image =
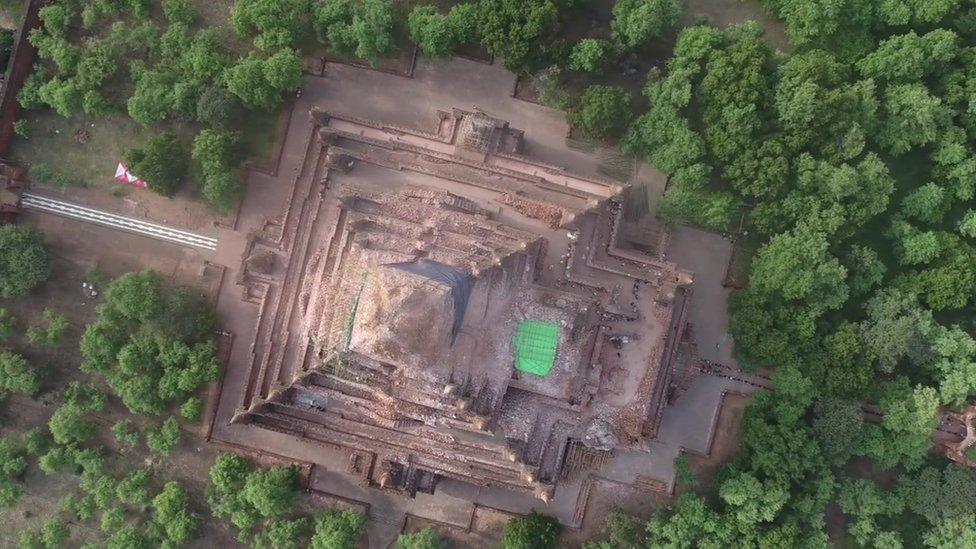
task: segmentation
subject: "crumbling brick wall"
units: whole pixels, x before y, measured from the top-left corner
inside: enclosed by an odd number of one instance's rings
[[[12,52],[0,101],[0,158],[6,157],[13,134],[13,126],[20,114],[20,107],[17,97],[25,80],[30,73],[36,57],[36,48],[26,39],[29,31],[40,26],[39,10],[47,4],[49,0],[29,0],[25,16],[20,29]]]

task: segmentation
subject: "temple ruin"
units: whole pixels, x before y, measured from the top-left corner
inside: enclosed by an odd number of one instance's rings
[[[482,112],[439,112],[435,134],[314,110],[305,159],[294,185],[287,209],[249,235],[237,281],[245,299],[260,306],[254,340],[250,342],[249,373],[231,424],[288,434],[347,454],[347,473],[358,477],[362,484],[411,496],[419,491],[432,493],[441,478],[529,494],[548,502],[560,481],[580,469],[597,468],[617,449],[642,449],[656,433],[666,399],[692,275],[661,259],[615,245],[626,184],[576,175],[525,156],[523,132]]]

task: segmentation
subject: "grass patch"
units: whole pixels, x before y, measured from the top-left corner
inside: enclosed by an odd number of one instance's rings
[[[143,127],[122,113],[95,118],[84,116],[79,116],[66,119],[49,110],[27,112],[25,117],[29,130],[29,138],[15,138],[10,151],[10,157],[16,162],[30,169],[30,177],[36,181],[61,187],[67,184],[115,189],[119,184],[113,179],[117,163],[123,160],[124,151],[129,148],[139,146],[148,138],[159,133],[160,129]],[[193,133],[191,125],[184,122],[167,123],[171,131],[177,133],[189,148]]]

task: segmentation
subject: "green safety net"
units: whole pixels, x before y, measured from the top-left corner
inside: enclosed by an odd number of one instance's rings
[[[547,375],[554,364],[559,336],[558,324],[533,320],[524,320],[519,324],[515,338],[516,360],[516,368],[520,371],[542,376]]]

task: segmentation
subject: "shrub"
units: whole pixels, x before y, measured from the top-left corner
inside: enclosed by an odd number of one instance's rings
[[[30,169],[30,176],[35,181],[52,185],[62,188],[79,183],[65,174],[56,171],[42,163],[33,165]]]
[[[5,308],[0,308],[0,342],[3,342],[10,338],[13,334],[15,325],[15,318]]]
[[[15,122],[13,126],[14,133],[19,136],[25,139],[29,138],[29,126],[26,120],[20,119]]]
[[[190,397],[180,406],[180,415],[187,420],[195,422],[199,420],[202,412],[203,403],[198,397]]]
[[[131,420],[125,419],[126,420],[121,420],[113,424],[112,431],[115,438],[120,444],[130,447],[134,447],[138,442],[139,433]]]
[[[66,316],[49,308],[45,308],[42,315],[46,327],[34,326],[29,327],[26,334],[28,341],[33,345],[42,345],[52,347],[58,346],[61,342],[70,325]]]

